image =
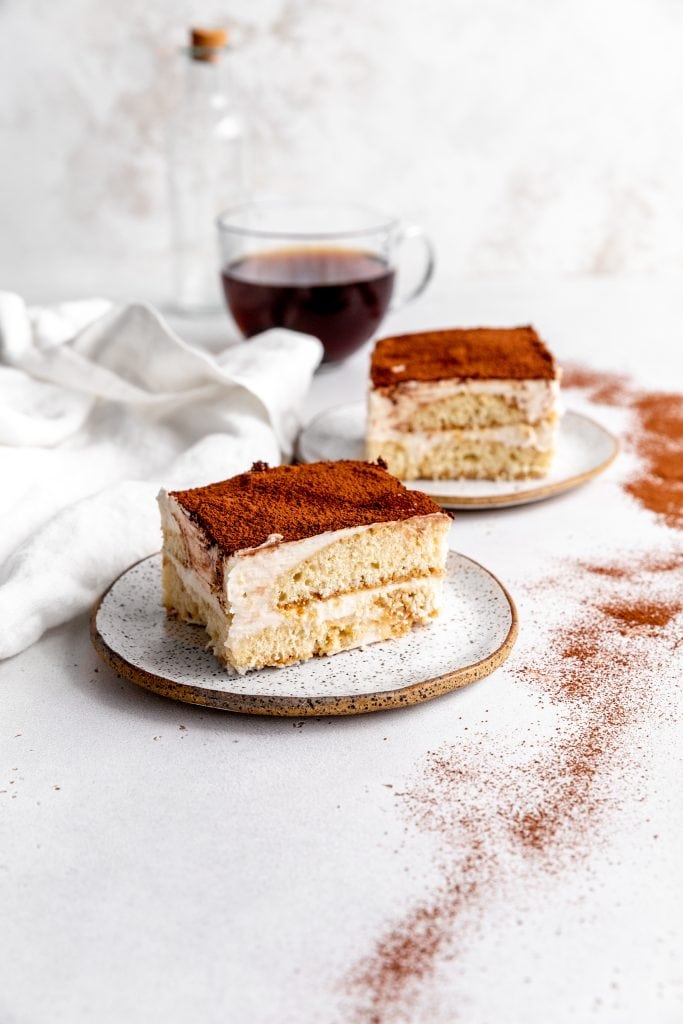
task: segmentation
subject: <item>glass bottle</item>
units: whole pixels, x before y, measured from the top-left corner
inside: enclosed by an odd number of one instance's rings
[[[244,121],[232,101],[226,56],[228,51],[228,37],[225,29],[191,29],[190,45],[182,51],[186,64],[184,89],[170,126],[168,145],[168,169],[171,223],[173,305],[176,310],[187,313],[212,311],[221,307],[221,300],[215,220],[220,211],[245,198],[244,137]]]

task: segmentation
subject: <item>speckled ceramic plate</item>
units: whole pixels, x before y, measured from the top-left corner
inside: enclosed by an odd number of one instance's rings
[[[343,715],[401,707],[434,698],[490,674],[507,658],[517,636],[517,617],[514,603],[501,583],[482,566],[453,551],[448,557],[444,607],[441,616],[427,627],[417,627],[404,637],[282,668],[256,671],[240,676],[228,674],[206,648],[207,638],[203,628],[168,619],[161,604],[161,555],[155,555],[132,566],[114,582],[93,609],[90,630],[95,649],[108,664],[130,681],[174,699],[239,712],[286,716]]]
[[[493,507],[505,508],[545,499],[580,485],[604,471],[619,453],[619,443],[614,436],[594,420],[577,412],[567,411],[561,419],[555,459],[551,472],[543,479],[516,481],[457,480],[418,480],[406,482],[407,487],[423,491],[444,507],[454,509]],[[365,404],[360,402],[336,407],[319,414],[300,434],[297,454],[301,462],[364,458]]]

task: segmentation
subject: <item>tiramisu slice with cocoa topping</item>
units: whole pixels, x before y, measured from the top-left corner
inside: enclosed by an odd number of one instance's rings
[[[401,479],[438,478],[511,479],[543,476],[551,467],[557,430],[560,372],[553,357],[532,327],[453,329],[403,335],[378,341],[372,355],[366,452],[369,459],[384,458],[390,471]]]
[[[159,494],[163,534],[163,601],[169,613],[206,627],[216,656],[227,666],[241,673],[266,666],[278,666],[398,636],[438,615],[447,550],[449,519],[427,495],[406,489],[380,465],[347,461],[272,468],[256,463],[250,472],[201,488]]]

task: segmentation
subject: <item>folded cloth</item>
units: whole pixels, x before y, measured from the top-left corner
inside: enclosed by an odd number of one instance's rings
[[[183,341],[153,307],[141,302],[117,308],[102,299],[66,304],[50,309],[28,309],[19,295],[0,292],[0,575],[0,659],[18,653],[39,638],[45,630],[86,609],[111,580],[133,562],[156,551],[161,546],[155,497],[160,487],[183,488],[207,483],[246,470],[256,459],[275,464],[290,456],[298,425],[297,410],[323,353],[317,339],[286,330],[271,330],[245,344],[232,344],[216,357]]]

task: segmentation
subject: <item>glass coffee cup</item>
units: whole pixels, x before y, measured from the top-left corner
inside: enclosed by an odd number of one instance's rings
[[[434,247],[421,229],[356,204],[262,200],[246,203],[224,211],[217,219],[221,259],[221,273],[226,303],[239,330],[247,338],[273,327],[283,327],[314,335],[322,341],[327,362],[345,359],[375,334],[386,313],[421,295],[434,270]],[[400,256],[407,243],[421,246],[422,266],[416,283],[406,290],[396,287]]]

